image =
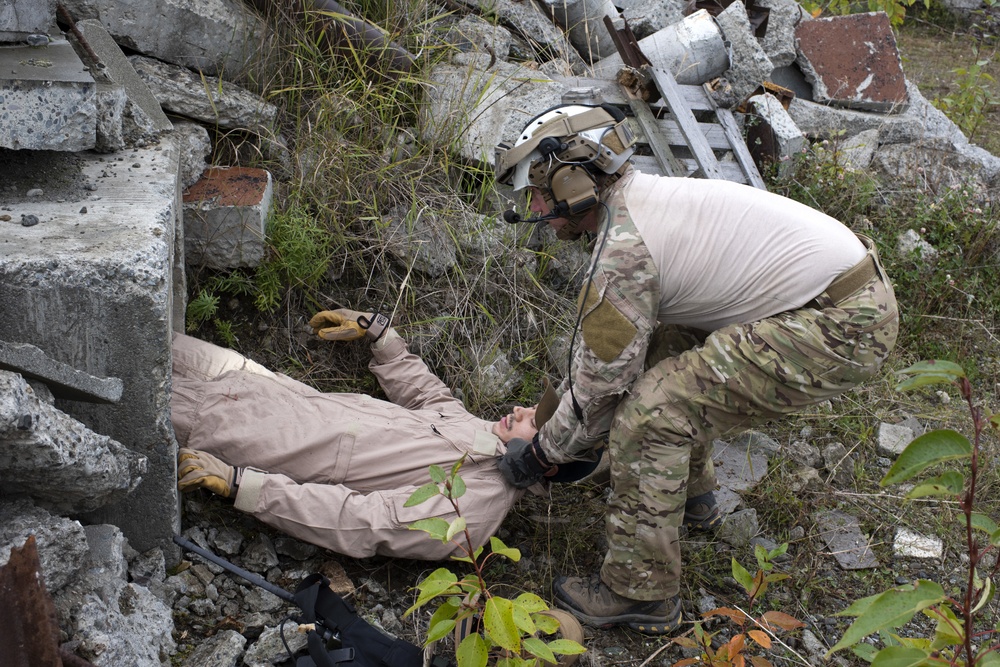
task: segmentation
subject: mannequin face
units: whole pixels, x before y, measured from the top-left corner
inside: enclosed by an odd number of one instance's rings
[[[539,430],[535,424],[535,407],[526,408],[518,406],[513,409],[513,412],[505,416],[493,425],[492,432],[505,444],[514,438],[518,438],[531,441]]]

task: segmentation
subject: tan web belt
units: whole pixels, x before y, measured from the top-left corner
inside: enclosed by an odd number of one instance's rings
[[[837,304],[856,292],[880,273],[873,253],[870,251],[860,262],[846,271],[833,281],[820,296],[826,295],[833,304]],[[807,307],[823,308],[822,304],[817,304],[817,299],[812,299]]]

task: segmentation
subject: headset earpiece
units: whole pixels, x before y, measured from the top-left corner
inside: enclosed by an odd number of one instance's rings
[[[542,156],[546,156],[566,150],[566,144],[562,143],[557,137],[545,137],[538,143],[538,150]]]
[[[564,217],[568,215],[578,215],[597,205],[599,201],[599,194],[594,177],[583,164],[567,164],[554,171],[550,180],[549,187],[558,212]]]

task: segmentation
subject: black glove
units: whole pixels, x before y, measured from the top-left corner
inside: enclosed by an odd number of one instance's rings
[[[500,460],[498,466],[505,479],[516,488],[523,489],[531,486],[541,481],[544,476],[552,467],[548,462],[538,446],[537,435],[531,442],[518,438],[513,438],[507,444],[507,450]]]

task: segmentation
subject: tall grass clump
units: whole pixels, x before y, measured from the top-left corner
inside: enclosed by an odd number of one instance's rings
[[[554,357],[561,356],[574,296],[571,281],[555,278],[546,244],[524,248],[529,233],[498,222],[499,199],[490,168],[457,160],[448,149],[459,137],[440,137],[441,146],[419,136],[419,115],[426,112],[429,71],[455,50],[446,27],[459,19],[417,3],[359,3],[352,11],[386,31],[387,39],[416,55],[409,69],[394,68],[389,52],[337,39],[339,17],[318,11],[292,17],[278,8],[269,19],[280,36],[280,50],[267,59],[278,64],[260,81],[264,97],[283,111],[270,151],[248,151],[234,141],[220,149],[238,160],[246,155],[275,174],[274,212],[268,232],[266,257],[259,267],[226,272],[192,272],[188,327],[208,337],[220,338],[225,330],[235,333],[226,341],[324,389],[346,390],[344,378],[366,376],[367,352],[310,342],[305,323],[315,310],[338,307],[384,312],[434,370],[458,391],[470,409],[490,418],[504,413],[511,403],[534,403],[542,374],[554,374]],[[469,120],[456,117],[455,127],[466,127]],[[273,144],[287,146],[287,151],[273,151]]]

